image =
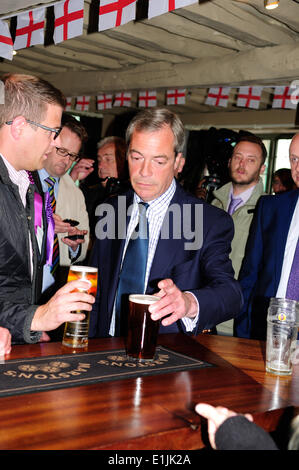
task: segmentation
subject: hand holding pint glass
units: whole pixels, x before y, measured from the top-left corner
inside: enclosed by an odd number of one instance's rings
[[[82,320],[73,322],[66,322],[64,332],[62,343],[65,346],[75,348],[83,348],[87,347],[88,343],[88,336],[90,313],[89,311],[80,311],[82,310],[73,313],[84,313],[86,317]],[[67,282],[70,282],[76,280],[88,281],[90,284],[90,288],[86,290],[80,290],[96,297],[97,287],[98,269],[94,267],[84,266],[75,266],[70,266]]]
[[[160,299],[158,296],[142,294],[130,294],[129,299],[128,334],[127,341],[127,356],[138,361],[143,362],[152,361],[154,358],[160,321],[156,321],[152,320],[148,307]]]

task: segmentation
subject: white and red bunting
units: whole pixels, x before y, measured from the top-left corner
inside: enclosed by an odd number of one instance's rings
[[[287,86],[278,86],[274,88],[274,95],[272,104],[272,108],[289,109],[296,109],[298,101],[298,96],[294,93],[296,88],[292,88]]]
[[[55,44],[59,43],[66,40],[82,35],[83,31],[84,7],[84,0],[67,0],[54,6],[55,21],[54,22],[54,40]]]
[[[30,11],[27,11],[18,15],[17,18],[16,34],[15,36],[14,49],[17,50],[35,45],[44,43],[45,8],[41,8]]]
[[[76,100],[76,110],[83,111],[88,111],[89,107],[90,100],[90,96],[78,96]]]
[[[185,7],[192,4],[197,3],[197,1],[195,0],[149,0],[148,15],[149,20],[151,18],[179,8]]]
[[[100,0],[99,13],[99,17],[98,30],[101,31],[128,23],[136,18],[136,0]]]
[[[70,111],[72,108],[72,97],[66,97],[66,102],[65,111]]]
[[[132,96],[131,92],[123,92],[115,94],[115,97],[113,105],[115,107],[131,107],[131,100]]]
[[[13,43],[9,29],[8,24],[0,19],[0,57],[2,57],[9,60],[12,60],[13,56]]]
[[[209,89],[208,95],[205,101],[205,104],[208,105],[214,106],[227,107],[230,93],[231,87],[213,87]]]
[[[97,109],[99,110],[103,110],[112,108],[112,94],[99,94],[101,95],[97,95]]]
[[[251,87],[244,86],[239,88],[239,89],[236,106],[240,107],[244,107],[249,108],[258,109],[260,104],[263,87],[259,86],[255,86]]]
[[[138,106],[141,107],[150,108],[148,107],[153,107],[157,106],[157,92],[154,90],[145,90],[147,91],[143,91],[139,92],[139,97]]]
[[[166,93],[166,104],[169,105],[185,104],[186,100],[186,89],[168,89]]]

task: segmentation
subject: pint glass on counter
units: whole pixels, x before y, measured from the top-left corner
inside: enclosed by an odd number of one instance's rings
[[[133,294],[129,296],[129,310],[128,325],[127,348],[127,354],[129,358],[142,362],[152,361],[154,358],[160,321],[155,321],[151,319],[151,315],[148,309],[149,305],[161,299],[159,297],[152,295]]]
[[[73,348],[86,348],[88,344],[88,333],[89,327],[90,311],[79,311],[73,313],[85,313],[85,319],[80,321],[72,322],[66,322],[64,332],[62,343],[65,346]],[[97,287],[98,269],[94,267],[84,266],[70,266],[67,282],[70,282],[76,280],[90,281],[90,288],[85,290],[86,289],[80,289],[81,292],[85,292],[96,297]]]

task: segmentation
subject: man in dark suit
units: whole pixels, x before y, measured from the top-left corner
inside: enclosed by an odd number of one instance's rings
[[[122,322],[126,323],[126,314],[119,310],[118,300],[122,285],[140,269],[141,259],[136,257],[130,272],[123,279],[129,251],[130,237],[138,222],[138,209],[141,217],[139,204],[147,203],[146,214],[149,230],[146,265],[139,291],[133,287],[125,293],[155,293],[162,298],[152,306],[152,319],[161,321],[160,332],[175,332],[180,331],[196,334],[205,329],[212,329],[218,323],[237,315],[241,309],[242,299],[238,282],[234,280],[234,275],[229,256],[231,242],[233,235],[233,226],[231,218],[224,212],[186,193],[175,180],[174,175],[181,161],[184,144],[184,128],[179,118],[173,113],[165,109],[144,110],[133,118],[127,129],[128,159],[130,179],[133,190],[129,190],[125,195],[112,198],[106,203],[98,207],[99,220],[96,227],[96,240],[92,256],[91,265],[99,267],[99,288],[90,321],[90,336],[122,335],[125,330],[119,327]]]
[[[288,283],[291,269],[295,255],[299,231],[299,206],[298,201],[299,189],[272,196],[262,196],[259,201],[251,228],[246,248],[244,261],[240,272],[239,279],[244,294],[244,305],[240,314],[235,320],[235,336],[259,339],[266,339],[266,319],[270,298],[277,297],[299,300],[299,284],[296,298],[288,289]],[[299,133],[293,137],[289,151],[292,176],[297,188],[299,187]],[[295,260],[295,264],[299,265],[299,261]]]

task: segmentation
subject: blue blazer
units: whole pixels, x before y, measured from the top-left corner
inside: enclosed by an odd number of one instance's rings
[[[171,214],[171,206],[176,203],[182,212],[185,204],[190,208],[190,228],[192,232],[203,229],[203,240],[201,248],[194,250],[185,249],[185,243],[191,241],[183,225],[183,217],[180,222],[181,237],[175,238],[173,220],[170,216],[169,239],[163,239],[160,234],[150,273],[147,289],[147,293],[155,293],[159,290],[156,286],[161,279],[171,278],[182,291],[190,291],[197,297],[200,307],[200,313],[197,326],[192,333],[196,334],[205,329],[210,329],[219,323],[234,317],[239,313],[242,303],[242,296],[239,284],[234,278],[234,274],[229,256],[232,237],[234,232],[232,220],[223,210],[214,207],[187,193],[177,183],[177,188],[168,210]],[[123,251],[125,243],[125,232],[123,238],[117,236],[113,239],[96,239],[91,258],[91,265],[98,267],[99,273],[98,291],[90,319],[90,337],[108,337]],[[118,197],[114,197],[109,200],[110,218],[114,216],[115,230],[116,235],[123,230],[119,225],[117,210],[122,203]],[[168,327],[160,326],[160,333],[185,331],[183,323],[179,321]],[[131,190],[125,194],[125,205],[122,210],[127,210],[133,200],[133,191]],[[195,206],[198,210],[202,207],[202,219],[196,228]],[[129,220],[127,215],[125,231]]]
[[[299,189],[295,190],[272,196],[262,196],[258,202],[250,230],[242,266],[239,274],[239,278],[244,298],[244,305],[240,314],[235,320],[234,331],[236,336],[248,338],[266,339],[266,319],[270,298],[275,297],[280,280],[286,243],[289,229],[299,193]]]

